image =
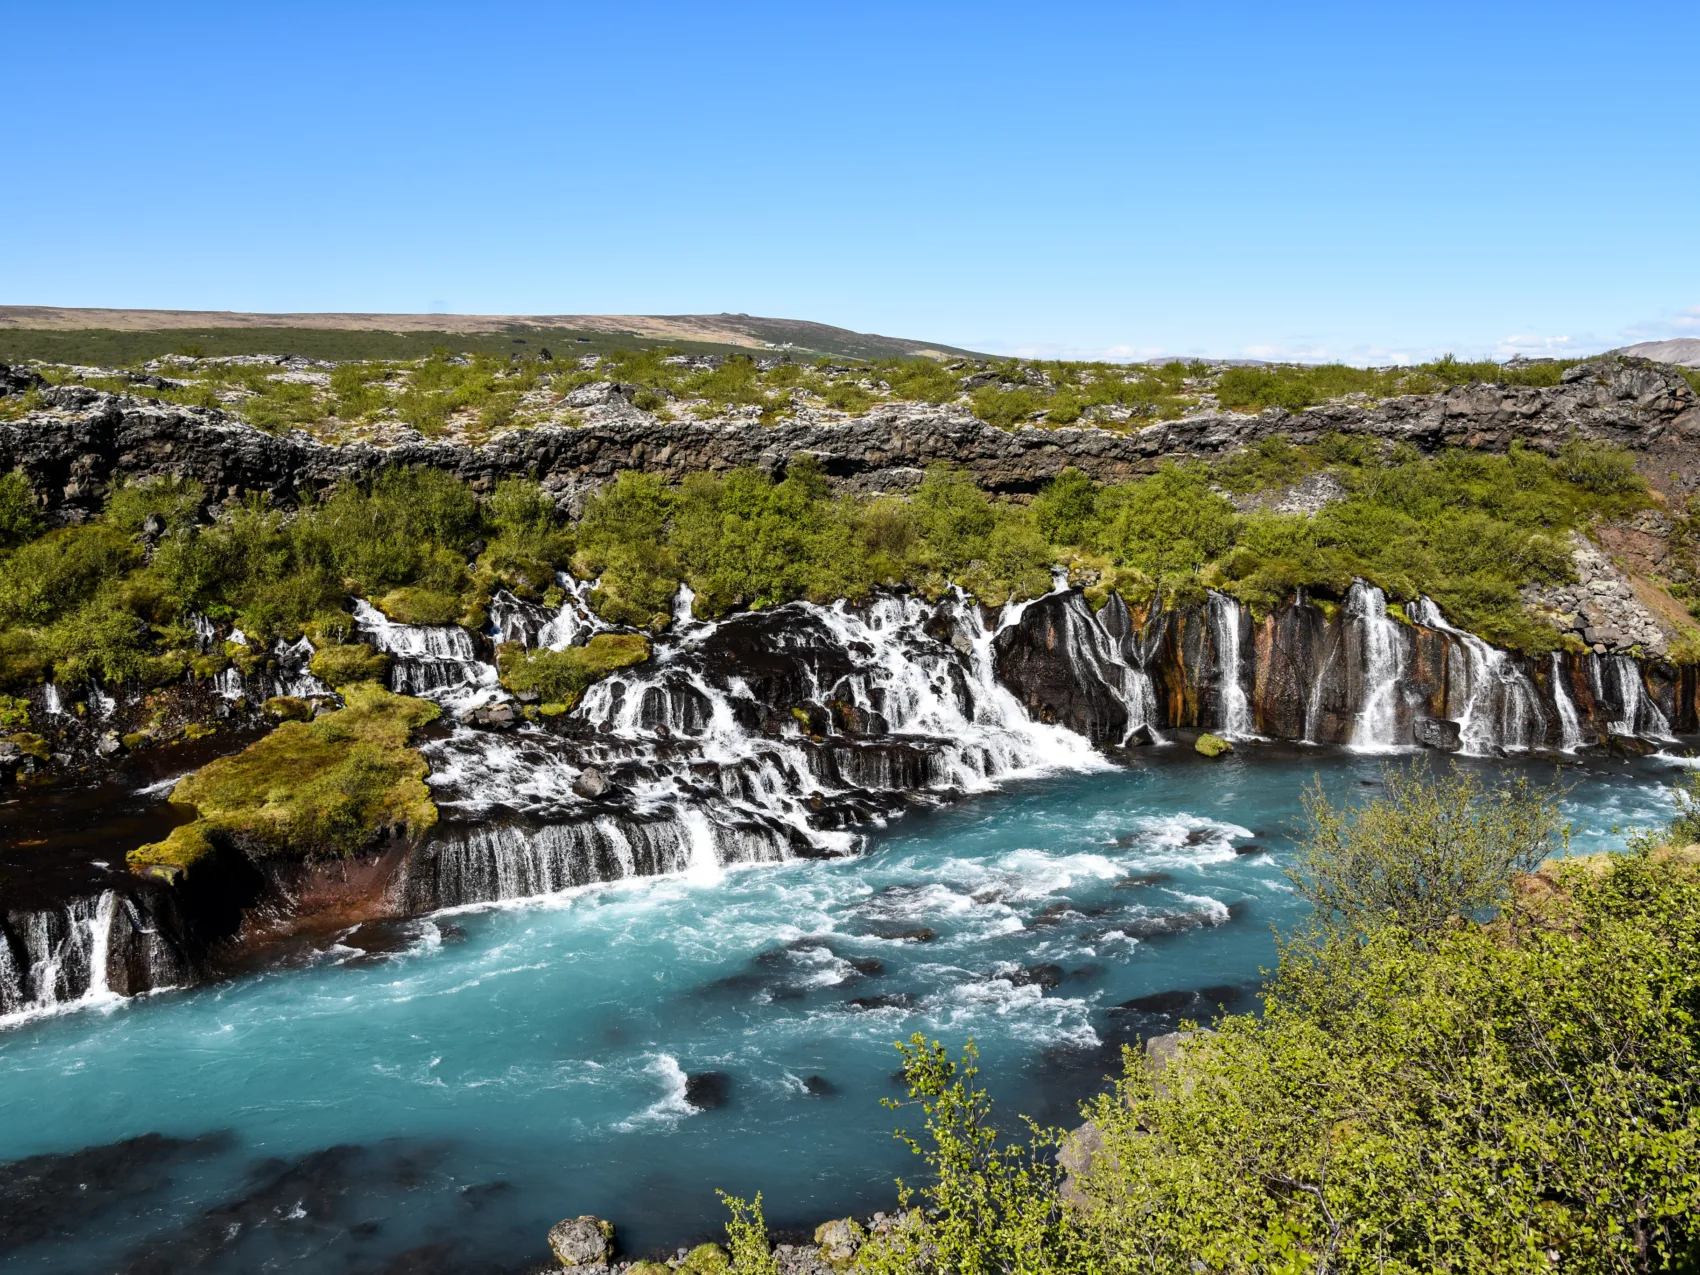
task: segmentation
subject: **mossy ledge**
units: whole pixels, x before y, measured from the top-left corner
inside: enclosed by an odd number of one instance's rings
[[[640,634],[602,634],[594,636],[582,647],[570,647],[561,651],[544,649],[528,651],[518,643],[505,643],[496,651],[501,684],[510,691],[542,700],[542,711],[551,717],[574,707],[589,686],[617,670],[641,664],[651,657],[650,643]]]
[[[435,824],[439,815],[424,780],[429,768],[423,756],[409,745],[414,732],[441,714],[437,705],[388,691],[367,681],[344,688],[345,707],[310,722],[288,721],[241,753],[214,761],[175,785],[170,801],[196,809],[196,821],[176,828],[165,840],[139,847],[127,856],[132,869],[145,875],[175,877],[225,842],[253,856],[327,857],[349,855],[387,834],[417,839]]]

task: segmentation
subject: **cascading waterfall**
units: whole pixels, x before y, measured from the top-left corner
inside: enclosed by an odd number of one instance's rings
[[[93,1004],[115,999],[108,982],[111,935],[118,908],[118,895],[109,889],[95,896],[76,897],[57,909],[39,909],[0,919],[9,923],[0,927],[0,1018],[39,1013],[77,1003]]]
[[[725,865],[850,853],[860,841],[852,827],[879,820],[919,792],[943,794],[985,790],[1005,778],[1108,766],[1084,739],[1060,727],[1034,722],[995,674],[994,629],[971,600],[956,594],[936,608],[910,595],[882,595],[864,606],[795,604],[712,623],[687,619],[688,598],[677,607],[681,623],[658,643],[652,662],[594,684],[567,720],[566,736],[530,726],[508,735],[464,728],[428,747],[439,803],[452,818],[418,870],[416,886],[440,906],[512,898],[637,875],[716,872]],[[1094,658],[1126,668],[1096,625]],[[946,624],[957,636],[951,644],[927,635],[927,625]],[[542,640],[540,628],[514,624],[512,640]],[[996,628],[1019,621],[1021,607],[1006,607]],[[610,788],[586,786],[593,770]]]
[[[353,613],[356,625],[376,649],[391,656],[390,688],[397,693],[434,698],[459,709],[493,698],[498,686],[495,666],[480,659],[472,634],[457,625],[424,626],[395,623],[362,598],[353,600]]]
[[[1208,594],[1207,611],[1215,652],[1218,708],[1220,720],[1219,733],[1230,739],[1257,739],[1250,703],[1241,681],[1242,667],[1240,623],[1241,607],[1237,600],[1223,593],[1212,591]]]
[[[1459,723],[1461,748],[1465,754],[1488,755],[1496,748],[1523,751],[1540,744],[1546,736],[1546,715],[1535,687],[1508,653],[1450,624],[1433,601],[1425,596],[1412,605],[1410,613],[1415,622],[1448,634],[1453,639],[1448,648],[1450,685],[1464,688],[1461,707],[1449,687],[1448,707]]]
[[[1083,682],[1096,682],[1107,688],[1126,709],[1127,722],[1118,744],[1125,747],[1143,733],[1152,742],[1162,741],[1156,730],[1158,707],[1155,688],[1143,664],[1126,604],[1115,594],[1095,616],[1079,593],[1066,594],[1058,616],[1066,658],[1078,669],[1084,668]],[[1010,604],[1000,618],[999,631],[1018,623],[1027,604]],[[1066,580],[1059,583],[1059,592],[1066,591]],[[991,648],[988,634],[987,659]]]
[[[1398,711],[1400,684],[1405,668],[1404,644],[1398,623],[1387,615],[1384,592],[1360,580],[1354,582],[1346,597],[1345,612],[1347,623],[1356,622],[1362,634],[1361,701],[1354,720],[1347,746],[1360,751],[1384,751],[1401,745]]]
[[[1550,681],[1554,701],[1560,724],[1561,738],[1560,747],[1563,752],[1575,752],[1583,745],[1583,739],[1579,715],[1568,684],[1568,676],[1561,656],[1555,651],[1550,654]]]
[[[1646,695],[1639,668],[1635,660],[1626,654],[1608,658],[1616,693],[1610,697],[1618,706],[1618,717],[1608,725],[1610,733],[1625,735],[1640,735],[1655,739],[1668,740],[1673,738],[1668,720],[1651,696]],[[1597,692],[1603,693],[1601,674],[1602,661],[1596,656],[1591,656],[1592,670]]]

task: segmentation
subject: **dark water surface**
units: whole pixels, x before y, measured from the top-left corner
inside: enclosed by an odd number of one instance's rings
[[[1297,904],[1282,874],[1303,786],[1317,772],[1336,796],[1372,792],[1383,760],[1314,750],[1247,747],[1217,764],[1168,746],[1131,769],[1030,781],[953,807],[909,816],[874,838],[866,856],[609,887],[354,933],[314,963],[214,986],[70,1012],[0,1030],[0,1161],[0,1192],[0,1268],[19,1271],[520,1270],[547,1257],[543,1234],[556,1219],[589,1211],[615,1220],[628,1252],[673,1246],[715,1233],[723,1217],[713,1191],[764,1192],[770,1221],[784,1227],[891,1205],[893,1174],[916,1171],[879,1099],[899,1095],[892,1042],[918,1030],[948,1041],[979,1040],[987,1079],[1005,1109],[1061,1123],[1114,1065],[1119,1044],[1220,1003],[1244,1010]],[[1667,820],[1672,762],[1659,758],[1568,767],[1576,850],[1619,844],[1613,827]],[[1492,765],[1552,777],[1551,763]]]

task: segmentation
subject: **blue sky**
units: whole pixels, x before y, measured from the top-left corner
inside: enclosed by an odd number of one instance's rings
[[[794,317],[1011,353],[1124,357],[1179,353],[1392,361],[1441,353],[1565,352],[1700,332],[1700,174],[1695,133],[1700,4],[884,5],[98,5],[7,1],[6,153],[0,211],[0,302],[211,309],[597,313],[739,312]]]

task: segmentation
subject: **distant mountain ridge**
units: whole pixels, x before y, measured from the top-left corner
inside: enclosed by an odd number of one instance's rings
[[[896,357],[986,357],[977,352],[939,343],[866,333],[809,321],[725,313],[706,315],[478,315],[341,312],[267,314],[243,312],[0,305],[0,330],[153,332],[222,329],[286,329],[316,331],[379,331],[399,334],[433,332],[474,335],[526,332],[629,336],[646,343],[673,341],[755,349],[790,348],[806,354],[869,359]]]
[[[1680,338],[1664,341],[1644,342],[1624,347],[1613,352],[1686,367],[1700,367],[1700,338]]]

